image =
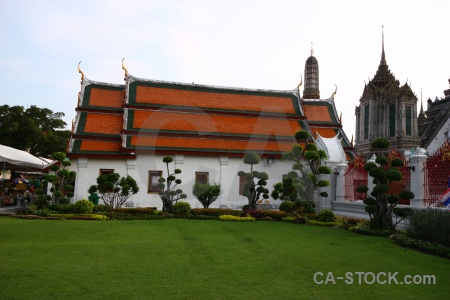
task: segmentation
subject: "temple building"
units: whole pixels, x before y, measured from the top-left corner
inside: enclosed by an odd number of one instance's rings
[[[427,109],[424,113],[422,105],[419,117],[419,130],[421,141],[421,147],[426,148],[430,156],[435,154],[436,151],[439,150],[442,145],[450,140],[450,88],[443,91],[445,96],[440,99],[438,97],[433,101],[430,99],[427,100]],[[448,82],[450,86],[450,78]]]
[[[192,187],[195,182],[216,182],[221,184],[223,193],[211,207],[241,207],[248,202],[242,194],[242,181],[237,175],[238,171],[248,171],[250,166],[243,164],[243,156],[250,151],[256,151],[262,158],[261,163],[255,166],[255,170],[267,172],[269,176],[268,185],[269,190],[291,170],[292,162],[283,160],[281,155],[292,148],[295,132],[306,129],[311,135],[311,139],[329,155],[326,163],[331,167],[339,163],[344,163],[354,157],[354,149],[344,132],[335,107],[334,94],[327,99],[320,100],[318,86],[318,64],[312,53],[305,66],[305,87],[304,98],[300,96],[301,83],[293,90],[269,90],[212,86],[145,79],[131,76],[122,63],[125,74],[125,84],[112,84],[87,79],[81,71],[81,89],[79,93],[76,113],[68,148],[68,155],[72,161],[71,169],[77,173],[74,199],[88,198],[88,188],[94,184],[99,175],[110,172],[118,173],[122,176],[130,175],[136,180],[140,189],[138,193],[130,198],[126,206],[153,206],[161,208],[162,204],[158,194],[157,180],[162,176],[166,177],[166,167],[162,160],[164,156],[171,156],[175,159],[171,167],[183,170],[177,177],[182,180],[181,188],[188,196],[187,200],[193,208],[202,206],[192,195]],[[268,204],[278,204],[278,200],[268,199]]]
[[[377,71],[373,79],[366,83],[360,100],[360,105],[356,107],[355,112],[356,117],[355,140],[355,151],[367,160],[376,150],[371,149],[371,144],[376,138],[383,137],[387,139],[390,143],[390,149],[394,148],[400,151],[409,150],[419,146],[420,142],[417,119],[417,103],[418,99],[408,84],[400,85],[400,83],[391,72],[386,62],[384,46],[384,33],[382,39],[382,49],[381,60]]]

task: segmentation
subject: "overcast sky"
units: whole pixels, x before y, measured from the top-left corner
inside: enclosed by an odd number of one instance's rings
[[[354,133],[355,119],[354,112],[364,88],[364,82],[375,75],[381,56],[382,25],[384,29],[386,59],[391,71],[403,85],[407,80],[420,101],[421,88],[425,105],[428,98],[442,97],[444,89],[449,88],[450,68],[450,0],[366,1],[341,0],[337,1],[229,0],[220,1],[164,0],[160,1],[106,0],[48,1],[0,0],[0,104],[28,106],[33,105],[64,113],[69,128],[74,116],[80,84],[80,75],[77,71],[78,62],[82,61],[81,68],[87,78],[101,82],[124,83],[120,60],[125,57],[125,65],[131,75],[149,79],[220,86],[283,90],[293,89],[298,85],[313,42],[314,54],[319,63],[321,98],[327,98],[334,92],[335,84],[339,87],[335,99],[338,112],[343,112],[343,125],[348,137]]]

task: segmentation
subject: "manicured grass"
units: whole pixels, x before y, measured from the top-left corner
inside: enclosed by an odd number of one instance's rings
[[[238,222],[173,219],[146,221],[85,221],[63,220],[29,220],[0,217],[0,299],[445,299],[450,293],[450,260],[417,252],[396,246],[387,238],[360,235],[342,230],[280,222]],[[358,275],[354,272],[398,272],[397,280],[402,281],[404,275],[436,275],[436,285],[377,284],[358,284]],[[335,277],[344,276],[346,272],[353,272],[354,284],[348,284],[336,278],[336,284],[318,285],[313,281],[315,272],[333,272]],[[318,278],[325,280],[326,276]]]

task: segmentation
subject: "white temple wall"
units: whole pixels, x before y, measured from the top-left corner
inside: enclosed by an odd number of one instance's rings
[[[73,202],[82,199],[87,199],[89,195],[88,190],[90,186],[95,184],[101,169],[111,169],[123,176],[130,175],[135,179],[139,187],[139,192],[128,199],[125,206],[144,207],[154,206],[161,210],[162,204],[159,194],[147,192],[149,171],[163,171],[162,176],[167,178],[167,170],[166,165],[162,160],[165,155],[143,154],[138,154],[135,160],[119,160],[83,158],[72,160],[71,171],[77,172]],[[183,171],[176,177],[182,180],[182,184],[177,187],[187,194],[187,199],[183,200],[191,204],[191,208],[202,207],[201,203],[192,195],[192,188],[195,182],[195,172],[208,172],[210,183],[215,182],[220,183],[223,191],[221,197],[210,207],[220,207],[239,208],[248,203],[247,198],[239,194],[239,178],[236,174],[240,171],[250,172],[250,165],[244,164],[243,158],[223,156],[205,156],[171,155],[175,161],[169,164],[169,171],[173,172],[176,167]],[[281,181],[283,176],[289,173],[292,167],[292,162],[279,159],[273,159],[273,163],[268,163],[265,157],[259,164],[254,166],[254,170],[268,173],[269,177],[267,187],[271,193],[274,184]],[[268,203],[279,205],[281,201],[270,198]]]

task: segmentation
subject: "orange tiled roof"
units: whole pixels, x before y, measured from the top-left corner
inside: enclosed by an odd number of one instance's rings
[[[284,118],[280,119],[259,117],[259,118],[236,116],[213,115],[205,113],[201,114],[193,113],[182,113],[172,112],[135,110],[134,117],[133,127],[137,129],[147,129],[202,132],[215,133],[261,135],[272,135],[292,137],[298,130],[301,130],[297,120],[292,120]]]
[[[251,95],[232,93],[209,92],[164,88],[141,86],[137,86],[136,95],[136,103],[151,104],[194,107],[218,109],[252,111],[261,112],[259,111],[278,113],[295,114],[292,99],[288,97],[281,97],[257,95]]]
[[[315,127],[311,127],[311,131],[313,132],[313,136],[317,130],[320,135],[321,136],[325,138],[332,138],[336,136],[337,134],[336,130],[331,128]]]
[[[92,133],[113,134],[120,134],[123,126],[123,116],[121,115],[102,114],[94,113],[88,113],[86,121],[84,131]]]
[[[89,102],[91,106],[101,106],[106,107],[121,108],[123,103],[123,93],[122,91],[114,90],[110,90],[98,88],[92,88],[90,91],[90,97]]]
[[[120,142],[110,141],[87,140],[83,140],[81,144],[80,149],[82,151],[92,151],[113,152],[119,152],[121,147],[121,143]]]
[[[237,140],[229,140],[225,139],[221,140],[216,140],[196,138],[183,138],[160,136],[131,136],[131,147],[146,147],[169,148],[187,149],[206,150],[215,150],[220,151],[220,150],[243,151],[259,151],[282,152],[288,151],[292,149],[292,143],[282,143],[271,141],[259,141]]]
[[[307,105],[306,104],[305,115],[307,117],[308,121],[332,122],[332,120],[327,106]]]

